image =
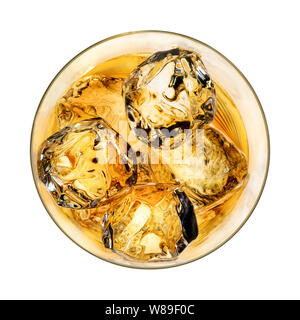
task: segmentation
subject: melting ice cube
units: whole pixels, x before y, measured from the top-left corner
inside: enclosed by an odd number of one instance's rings
[[[214,85],[200,57],[197,53],[183,49],[176,48],[170,50],[157,52],[152,55],[136,68],[131,74],[130,78],[126,80],[123,91],[129,124],[131,128],[141,140],[147,143],[151,142],[153,146],[159,147],[164,145],[165,141],[175,146],[181,143],[181,134],[182,130],[196,127],[200,128],[205,124],[211,122],[214,116],[216,99]],[[144,130],[147,133],[145,137]]]
[[[247,162],[244,154],[237,149],[234,144],[229,141],[219,130],[210,125],[198,131],[197,135],[187,136],[183,143],[178,148],[167,151],[162,152],[162,160],[166,165],[166,169],[171,171],[175,179],[179,182],[194,195],[206,203],[210,203],[222,197],[229,191],[242,184],[247,173]]]
[[[88,120],[84,120],[66,127],[51,136],[43,143],[39,156],[38,165],[39,175],[41,180],[46,186],[59,206],[76,209],[85,208],[94,208],[102,201],[106,200],[122,191],[136,182],[136,171],[135,156],[130,147],[102,118],[95,118]]]
[[[75,81],[71,87],[57,103],[55,107],[59,130],[68,125],[87,119],[98,117],[105,119],[109,119],[110,126],[117,130],[120,119],[126,120],[124,108],[124,102],[122,98],[122,88],[124,81],[124,79],[97,75],[87,76],[79,80]]]
[[[105,246],[129,257],[142,260],[157,259],[170,259],[176,257],[193,240],[198,236],[198,230],[196,218],[192,204],[184,192],[179,189],[172,189],[168,186],[145,186],[141,187],[135,186],[130,193],[114,204],[107,215],[103,218],[103,241]]]

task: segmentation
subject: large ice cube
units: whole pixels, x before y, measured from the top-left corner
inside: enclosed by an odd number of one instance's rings
[[[118,130],[118,125],[120,120],[126,121],[124,106],[124,101],[122,98],[122,88],[124,80],[120,78],[96,75],[88,76],[74,82],[71,87],[57,103],[55,108],[59,129],[61,129],[68,125],[87,119],[96,117],[100,117],[104,119],[109,119],[109,123],[114,129]]]
[[[94,208],[102,201],[106,200],[114,196],[128,188],[136,182],[137,174],[135,155],[128,144],[124,141],[120,135],[116,132],[101,118],[95,118],[88,120],[84,120],[66,127],[48,138],[41,147],[38,163],[38,167],[40,179],[44,183],[59,206],[76,209],[87,208]]]
[[[171,172],[176,180],[182,184],[189,194],[195,196],[204,201],[205,204],[219,199],[228,192],[241,184],[247,174],[247,162],[243,153],[238,150],[233,143],[228,140],[221,132],[212,126],[208,125],[190,135],[186,135],[184,142],[178,148],[162,152],[162,160]]]
[[[178,145],[181,141],[181,137],[180,132],[184,129],[195,127],[201,127],[212,120],[214,116],[216,99],[214,85],[203,64],[200,57],[197,53],[183,49],[177,48],[169,50],[157,52],[152,55],[136,68],[131,74],[130,78],[126,80],[123,91],[128,119],[131,129],[135,131],[138,137],[146,143],[152,142],[157,147],[164,146],[165,139],[172,145]],[[140,133],[139,129],[143,129],[147,131],[147,136]]]
[[[140,187],[136,186],[120,201],[116,201],[109,211],[105,216],[103,220],[103,242],[106,247],[112,249],[117,252],[135,259],[145,260],[156,259],[168,259],[176,257],[186,246],[198,236],[198,229],[195,215],[192,204],[184,192],[180,189],[176,189],[160,185],[162,186],[146,186]]]

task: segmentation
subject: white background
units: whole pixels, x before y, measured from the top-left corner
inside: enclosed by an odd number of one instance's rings
[[[0,185],[1,214],[0,219],[0,299],[39,299],[248,299],[259,299],[300,298],[300,271],[299,148],[300,115],[299,96],[300,51],[299,40],[299,1],[191,1],[55,1],[2,1],[0,11],[1,48],[0,71],[1,130]],[[162,270],[136,270],[113,265],[96,258],[79,248],[61,232],[46,213],[35,189],[30,168],[29,152],[30,132],[35,112],[43,93],[57,72],[75,55],[92,44],[107,37],[123,32],[145,29],[154,29],[178,32],[199,39],[217,49],[232,61],[245,75],[253,86],[264,108],[269,126],[271,141],[271,164],[266,188],[256,210],[241,231],[222,247],[205,258],[181,267]]]

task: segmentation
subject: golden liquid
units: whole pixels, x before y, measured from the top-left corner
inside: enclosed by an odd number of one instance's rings
[[[246,131],[237,107],[231,98],[221,85],[214,81],[216,90],[217,103],[216,104],[216,113],[212,124],[221,131],[230,139],[237,148],[243,152],[248,163],[249,151]],[[196,212],[199,234],[198,238],[191,243],[189,250],[197,246],[206,239],[210,232],[219,226],[222,221],[226,218],[236,204],[244,188],[243,186],[225,201],[221,202],[219,206],[215,206],[210,210],[201,210]],[[126,79],[133,70],[152,54],[144,54],[135,54],[125,55],[108,60],[94,67],[76,81],[84,78],[87,76],[105,76]],[[107,208],[104,206],[100,208],[75,211],[70,209],[60,208],[64,213],[81,228],[84,233],[105,251],[102,240],[101,222]],[[54,106],[52,117],[50,123],[48,134],[49,136],[60,129],[58,125],[56,108]],[[125,108],[121,107],[116,111],[117,118],[126,121]],[[108,112],[108,115],[97,114],[111,124],[114,129],[118,130],[111,119],[106,117],[114,116]],[[70,88],[66,88],[66,92]]]

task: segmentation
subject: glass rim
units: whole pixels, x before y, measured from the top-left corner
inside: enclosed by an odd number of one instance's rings
[[[230,240],[243,227],[250,217],[255,209],[261,197],[267,181],[270,163],[270,138],[268,126],[265,114],[260,101],[254,89],[243,73],[230,60],[217,50],[209,45],[197,39],[176,32],[157,30],[139,30],[137,31],[130,31],[111,36],[97,42],[91,45],[77,54],[63,66],[55,76],[47,87],[39,103],[34,116],[30,138],[30,158],[31,170],[33,177],[34,183],[40,199],[46,211],[52,220],[61,231],[74,243],[85,251],[99,259],[112,264],[129,268],[151,270],[172,268],[188,264],[203,258],[217,250]],[[157,33],[174,35],[191,40],[204,46],[216,53],[233,67],[243,79],[252,93],[257,103],[263,120],[267,143],[267,154],[265,174],[259,191],[254,204],[253,205],[248,214],[235,230],[219,244],[205,253],[197,257],[187,261],[183,261],[173,265],[169,265],[147,266],[147,261],[144,266],[125,264],[121,262],[117,262],[101,257],[85,248],[69,235],[63,229],[55,220],[50,211],[45,204],[40,193],[34,173],[34,168],[32,156],[33,149],[32,151],[33,134],[36,122],[36,119],[40,109],[48,92],[57,79],[65,70],[69,66],[77,59],[91,49],[104,43],[114,39],[136,34],[141,34],[144,33]]]

